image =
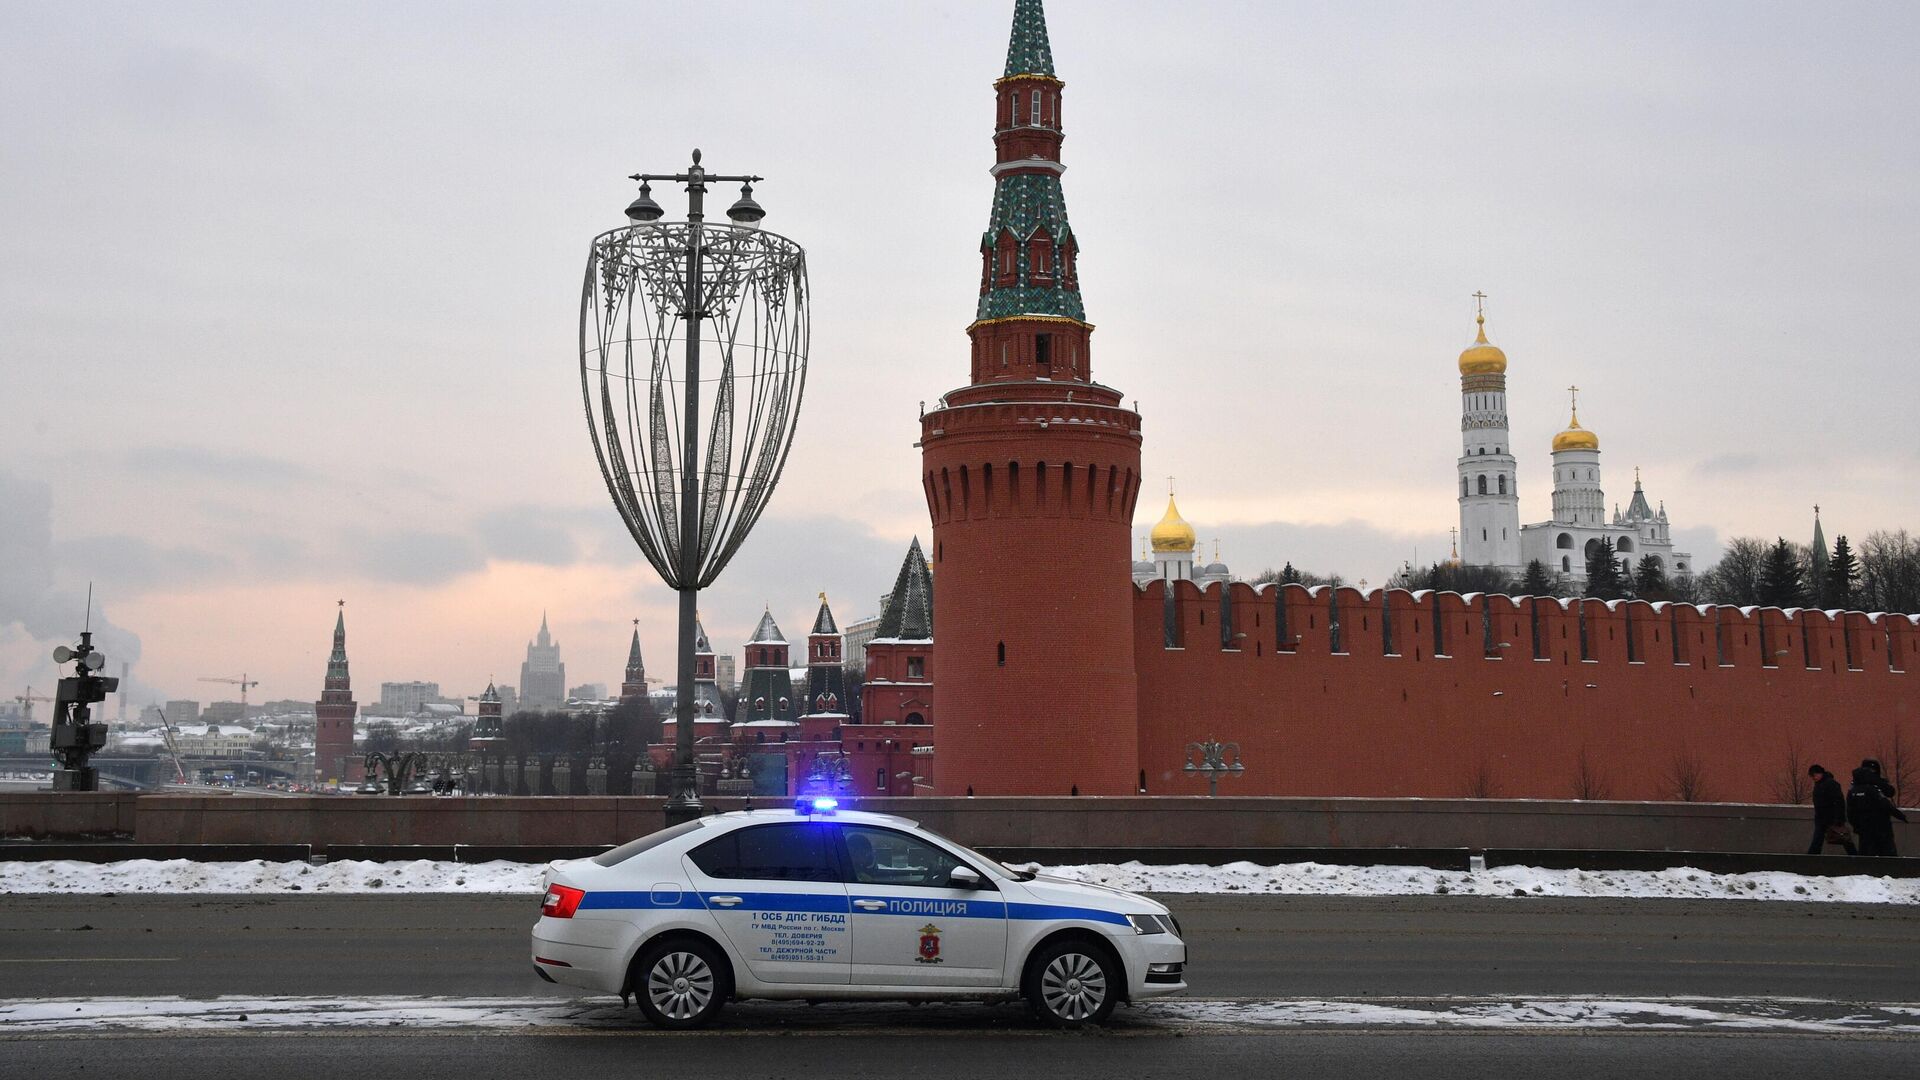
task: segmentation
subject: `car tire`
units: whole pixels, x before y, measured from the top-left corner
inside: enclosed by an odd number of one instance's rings
[[[633,968],[632,989],[644,1016],[656,1027],[675,1030],[694,1029],[710,1023],[722,1010],[730,992],[727,964],[719,950],[708,942],[695,938],[681,937],[651,944],[642,950]]]
[[[1049,943],[1035,952],[1029,960],[1023,978],[1023,992],[1037,1016],[1050,1025],[1069,1029],[1104,1024],[1124,992],[1124,976],[1119,964],[1107,950],[1087,941],[1070,938]]]

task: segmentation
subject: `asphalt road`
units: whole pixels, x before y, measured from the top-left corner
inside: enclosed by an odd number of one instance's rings
[[[1858,1001],[1920,1001],[1920,909],[1885,905],[1450,897],[1273,897],[1165,896],[1186,928],[1192,996],[1242,998],[1570,994],[1622,995],[1799,996]],[[527,959],[528,931],[538,915],[534,899],[432,895],[356,896],[17,896],[0,901],[0,998],[120,995],[572,995],[535,979]]]
[[[296,1076],[493,1076],[639,1074],[868,1077],[1088,1077],[1262,1075],[1464,1077],[1551,1067],[1556,1077],[1911,1075],[1920,1067],[1920,1039],[1895,1035],[1729,1034],[1712,1030],[1548,1032],[1264,1028],[1231,1031],[1121,1023],[1106,1032],[1064,1035],[1037,1029],[1017,1007],[967,1007],[900,1023],[844,1024],[797,1006],[738,1009],[721,1031],[665,1036],[645,1028],[455,1032],[404,1027],[228,1035],[221,1031],[70,1035],[0,1031],[0,1072],[7,1075]],[[1842,1002],[1920,1000],[1920,910],[1879,905],[1530,899],[1169,896],[1188,933],[1194,998],[1349,999],[1582,995],[1633,997],[1816,998]],[[536,914],[532,898],[434,896],[128,897],[7,896],[0,904],[0,998],[261,995],[571,997],[535,979],[526,965],[526,934]]]

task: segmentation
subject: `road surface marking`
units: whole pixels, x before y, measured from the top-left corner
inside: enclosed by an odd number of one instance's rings
[[[178,962],[180,957],[70,957],[68,958],[0,958],[0,963],[26,964],[37,963],[125,963],[148,962]]]

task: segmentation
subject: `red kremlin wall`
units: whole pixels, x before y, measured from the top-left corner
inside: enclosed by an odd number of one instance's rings
[[[1909,616],[1533,598],[1317,588],[1175,583],[1170,604],[1164,582],[1136,591],[1134,628],[1139,687],[1138,761],[1149,794],[1202,794],[1206,781],[1182,772],[1187,743],[1207,738],[1239,742],[1246,769],[1239,780],[1222,780],[1222,794],[1330,796],[1676,799],[1687,786],[1700,801],[1779,801],[1789,776],[1818,761],[1842,778],[1865,756],[1903,757],[1906,772],[1920,760],[1920,626]]]

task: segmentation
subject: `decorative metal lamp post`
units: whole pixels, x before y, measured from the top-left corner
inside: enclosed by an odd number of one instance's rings
[[[637,545],[668,586],[680,592],[675,757],[667,823],[689,820],[701,814],[694,754],[695,629],[698,591],[715,581],[764,511],[787,459],[804,390],[810,329],[804,252],[795,242],[757,227],[765,212],[751,195],[756,176],[725,176],[706,173],[696,149],[686,173],[633,175],[641,190],[626,212],[634,224],[596,236],[588,259],[580,313],[580,371],[589,431],[611,498]],[[708,183],[742,183],[742,196],[726,211],[731,224],[707,223],[703,210]],[[667,222],[649,187],[655,181],[685,184],[690,206],[685,222]],[[717,352],[716,367],[702,368],[703,347]]]
[[[1244,766],[1240,758],[1240,748],[1236,742],[1220,742],[1210,739],[1200,742],[1189,743],[1186,748],[1186,760],[1184,771],[1190,774],[1204,774],[1208,780],[1210,797],[1217,797],[1219,778],[1224,775],[1236,778],[1243,774]]]

